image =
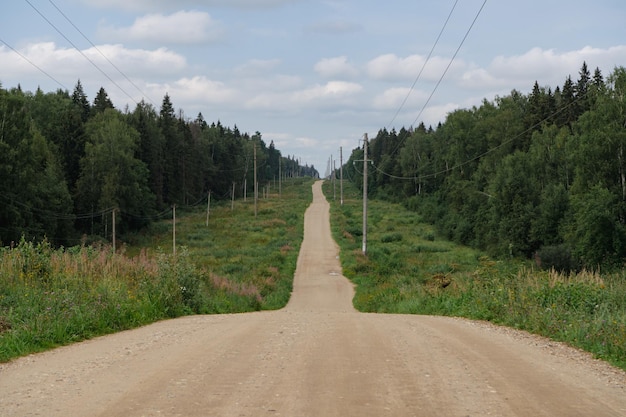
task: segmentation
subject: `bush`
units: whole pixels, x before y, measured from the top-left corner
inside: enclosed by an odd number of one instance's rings
[[[572,272],[575,268],[575,263],[572,257],[571,251],[565,245],[561,244],[562,245],[551,245],[542,247],[536,254],[536,262],[538,267],[545,270],[553,269],[560,272]]]
[[[386,243],[397,242],[402,241],[403,237],[401,233],[395,232],[397,233],[392,233],[386,234],[381,237],[381,241],[382,243]]]

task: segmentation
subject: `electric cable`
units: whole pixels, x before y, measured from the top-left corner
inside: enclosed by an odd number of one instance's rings
[[[421,116],[444,78],[470,33],[488,0],[484,0],[481,6],[465,34],[447,66],[430,94],[427,100],[419,112],[412,125],[413,126],[417,125],[417,121]],[[408,99],[408,98],[421,75],[448,23],[459,1],[457,0],[454,4],[429,54],[427,59],[423,65],[411,88],[400,107],[396,112],[392,120],[388,125],[387,130],[396,118]],[[391,154],[392,155],[396,153],[404,141],[400,141],[399,140]]]
[[[473,20],[455,51],[449,62],[425,103],[418,114],[411,126],[415,126],[418,120],[434,95],[455,59],[464,44],[485,6],[488,0],[484,0],[481,6],[477,12]],[[379,172],[391,178],[409,180],[414,180],[416,177],[399,177],[386,173],[375,166],[373,167],[379,171]],[[399,149],[401,142],[399,142],[392,153],[393,154]],[[457,3],[455,2],[454,6],[448,18],[449,19]],[[444,27],[447,25],[447,19]]]
[[[24,203],[13,197],[1,194],[0,197],[11,204],[23,207],[33,212],[43,214],[49,219],[56,220],[69,220],[86,219],[103,215],[108,213],[114,210],[114,208],[106,208],[95,212],[83,213],[56,213],[50,210],[42,209],[38,208],[26,203]]]
[[[431,57],[442,35],[445,30],[450,19],[458,3],[458,0],[455,0],[455,2],[436,39],[430,51],[419,72],[415,79],[406,96],[391,120],[387,126],[387,129],[389,129],[395,120],[406,103],[408,99],[415,87]]]
[[[484,0],[474,19],[469,27],[451,59],[427,100],[415,119],[412,125],[415,126],[418,119],[422,116],[423,112],[428,105],[449,69],[459,52],[461,48],[465,42],[482,11],[488,0]]]
[[[44,14],[31,3],[30,0],[25,0],[46,22],[53,28],[78,52],[93,66],[113,84],[121,91],[132,101],[136,104],[140,104],[127,92],[105,72],[92,60],[72,42],[69,38],[48,19]]]
[[[33,62],[10,45],[7,42],[0,38],[0,42],[1,42],[18,55],[49,78],[55,82],[63,88],[63,89],[68,90],[66,86],[51,75]]]
[[[420,180],[433,177],[444,174],[453,170],[460,168],[485,156],[497,150],[503,146],[512,142],[530,132],[561,113],[570,107],[575,105],[587,95],[588,93],[583,96],[577,98],[565,106],[557,110],[553,113],[509,139],[504,141],[498,145],[474,157],[449,168],[433,173],[419,176],[407,177],[396,176],[383,171],[372,163],[373,167],[380,173],[390,178],[401,180]]]
[[[86,41],[112,66],[114,68],[141,94],[145,97],[155,106],[156,106],[153,100],[138,87],[130,78],[109,59],[87,36],[82,32],[62,10],[51,0],[48,0],[58,12],[72,25],[77,32],[81,34]]]

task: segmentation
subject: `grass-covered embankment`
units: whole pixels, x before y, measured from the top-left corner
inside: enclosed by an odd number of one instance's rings
[[[432,227],[422,222],[418,213],[408,211],[399,205],[373,200],[368,204],[368,256],[362,256],[362,200],[352,186],[344,184],[346,196],[343,207],[339,203],[339,198],[332,200],[333,193],[328,182],[324,189],[331,202],[331,221],[334,237],[341,248],[341,259],[345,275],[358,285],[354,305],[359,311],[395,313],[447,315],[484,320],[529,331],[584,349],[626,370],[626,274],[622,272],[606,274],[585,271],[575,274],[563,274],[552,271],[541,271],[529,264],[518,260],[494,260],[475,250],[438,239]]]
[[[285,305],[290,295],[299,248],[302,240],[304,211],[311,201],[311,180],[296,179],[283,184],[281,199],[274,191],[268,199],[260,199],[256,219],[252,200],[236,202],[232,212],[230,201],[211,206],[209,225],[206,227],[206,207],[177,212],[177,256],[172,255],[172,221],[165,221],[154,224],[149,232],[140,239],[144,244],[113,254],[110,247],[81,247],[55,249],[45,242],[37,244],[23,241],[11,248],[0,248],[0,362],[16,357],[100,335],[135,327],[163,319],[198,313],[230,313],[279,308]]]

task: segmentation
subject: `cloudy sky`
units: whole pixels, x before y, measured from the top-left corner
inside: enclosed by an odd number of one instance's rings
[[[102,85],[118,109],[133,108],[142,98],[158,109],[166,92],[176,108],[192,120],[200,111],[208,122],[219,120],[225,125],[251,133],[259,130],[267,144],[272,140],[284,155],[295,155],[324,174],[331,154],[337,160],[340,146],[347,156],[366,132],[373,137],[380,128],[401,128],[419,124],[435,125],[454,109],[479,105],[482,100],[507,95],[513,88],[527,94],[536,80],[543,86],[560,86],[569,74],[575,81],[584,60],[592,71],[598,66],[606,77],[617,66],[626,66],[626,6],[622,0],[570,1],[532,0],[386,0],[10,0],[0,4],[0,82],[5,89],[21,85],[23,90],[35,91],[39,85],[46,92],[62,88],[71,92],[79,78],[90,100]]]

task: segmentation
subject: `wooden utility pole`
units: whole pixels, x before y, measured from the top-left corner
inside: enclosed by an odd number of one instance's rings
[[[116,251],[116,209],[113,209],[112,214],[112,240],[113,252],[115,255]]]
[[[257,216],[258,189],[257,176],[257,168],[256,147],[256,142],[254,145],[254,211],[255,219]]]
[[[231,194],[231,213],[234,209],[234,205],[235,193],[235,188],[236,184],[237,183],[233,182]]]
[[[279,199],[282,195],[282,158],[283,157],[279,156]]]
[[[367,255],[367,208],[368,176],[367,172],[368,164],[368,136],[365,132],[364,139],[364,145],[363,185],[363,229],[362,233],[363,237],[362,242],[362,251],[363,255]]]
[[[209,222],[210,213],[211,195],[211,191],[209,191],[208,194],[207,212],[206,221],[206,225],[208,228]]]
[[[334,160],[332,160],[332,174],[333,192],[333,201],[337,200],[336,199],[336,167],[335,165],[336,161]]]
[[[176,205],[173,205],[173,255],[176,256]]]
[[[344,202],[343,195],[343,166],[342,151],[342,147],[340,147],[340,203],[342,207]]]

